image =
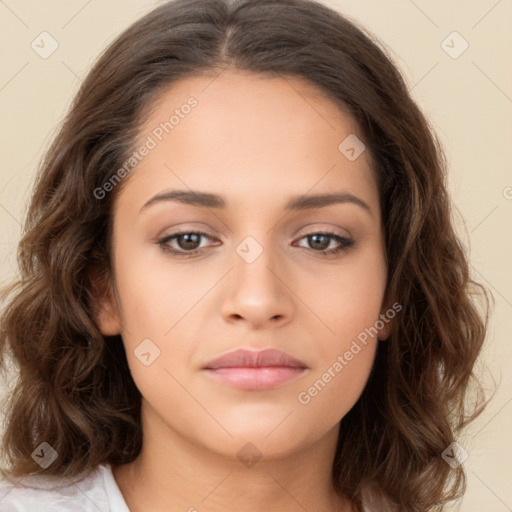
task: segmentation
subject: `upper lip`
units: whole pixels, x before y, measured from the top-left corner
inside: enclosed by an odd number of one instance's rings
[[[203,369],[212,369],[236,367],[280,367],[285,366],[290,367],[307,368],[306,364],[284,352],[276,349],[268,349],[255,351],[246,349],[238,349],[227,353],[213,360],[206,365]]]

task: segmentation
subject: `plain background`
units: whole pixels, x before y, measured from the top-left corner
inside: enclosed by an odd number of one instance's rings
[[[470,253],[473,277],[487,286],[496,299],[482,361],[499,386],[491,405],[459,442],[470,455],[464,463],[468,476],[468,491],[460,507],[463,512],[512,511],[512,446],[510,433],[512,424],[512,271],[512,174],[511,170],[512,134],[512,2],[508,0],[433,0],[391,0],[384,2],[365,0],[323,0],[326,4],[340,11],[376,35],[387,48],[404,75],[412,94],[439,134],[449,161],[449,184],[457,218],[464,218],[466,225],[457,223],[463,241]],[[158,3],[150,0],[99,1],[95,0],[6,0],[0,2],[2,65],[0,77],[0,101],[2,116],[0,140],[3,159],[0,166],[0,284],[6,284],[16,273],[16,249],[36,167],[65,113],[82,79],[100,52],[127,26]],[[58,49],[46,59],[41,58],[30,46],[45,30],[58,42]],[[0,390],[5,394],[10,382],[0,382]]]

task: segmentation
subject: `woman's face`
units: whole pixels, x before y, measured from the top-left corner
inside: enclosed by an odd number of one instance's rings
[[[264,456],[278,456],[308,447],[328,435],[336,437],[339,421],[357,401],[370,374],[378,341],[374,325],[383,339],[387,336],[390,323],[379,321],[386,282],[386,260],[377,185],[355,123],[316,89],[297,78],[263,78],[253,74],[225,71],[214,79],[204,76],[183,80],[163,94],[141,129],[134,169],[130,170],[114,207],[113,254],[116,302],[104,302],[99,322],[104,334],[122,334],[131,373],[142,396],[145,423],[159,425],[158,434],[168,433],[222,454],[236,455],[249,441]],[[237,349],[283,351],[303,365],[277,359],[234,360],[214,369],[213,360]]]

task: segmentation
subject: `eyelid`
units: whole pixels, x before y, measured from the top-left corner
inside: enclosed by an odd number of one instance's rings
[[[308,228],[311,224],[296,231],[292,234],[293,238],[306,236],[325,232],[326,233],[346,238],[353,238],[352,234],[349,229],[327,224],[330,227]],[[162,231],[166,232],[169,231],[169,234],[159,235],[154,238],[157,239],[161,239],[169,236],[190,233],[196,233],[207,236],[212,239],[222,240],[224,235],[215,235],[211,234],[202,227],[185,226],[184,228],[178,227],[173,230],[173,226]],[[307,229],[309,230],[301,234],[300,233],[302,229]],[[312,225],[316,225],[319,223],[315,223]]]
[[[352,235],[348,229],[330,225],[329,227],[320,227],[304,228],[308,230],[301,233],[301,229],[294,235],[295,239],[297,237],[301,238],[305,236],[321,233],[325,233],[327,234],[334,235],[346,238],[353,238]]]

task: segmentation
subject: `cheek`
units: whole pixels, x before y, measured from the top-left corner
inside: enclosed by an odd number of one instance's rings
[[[375,344],[371,344],[349,361],[337,367],[335,362],[315,379],[311,379],[307,387],[301,389],[297,395],[297,407],[298,415],[302,416],[306,421],[311,421],[311,418],[320,419],[324,425],[336,425],[342,420],[358,401],[370,376],[375,350]]]
[[[386,283],[386,270],[384,257],[380,257],[377,248],[369,247],[367,249],[347,258],[339,265],[322,268],[318,265],[315,274],[309,273],[297,281],[297,294],[310,309],[307,314],[308,324],[316,323],[316,334],[319,356],[326,362],[333,359],[333,355],[349,349],[352,340],[360,336],[372,339],[368,332],[375,334],[373,327],[379,319]]]
[[[321,322],[316,319],[319,328],[316,334],[315,350],[318,357],[314,370],[303,384],[296,398],[299,405],[309,414],[318,415],[328,422],[337,422],[352,408],[360,396],[371,373],[378,341],[377,324],[381,310],[386,281],[385,258],[380,258],[378,250],[369,250],[360,253],[344,266],[340,266],[330,270],[323,275],[316,274],[315,282],[323,285],[310,289],[307,303],[318,315]],[[304,282],[303,294],[309,283]]]
[[[156,400],[161,396],[166,400],[176,384],[171,375],[181,382],[188,377],[196,348],[194,340],[200,340],[205,337],[200,327],[204,321],[201,317],[201,302],[218,280],[218,272],[191,272],[177,271],[168,264],[164,258],[147,258],[133,250],[127,251],[116,259],[117,288],[122,301],[121,321],[123,329],[122,334],[129,365],[134,381],[144,397]]]
[[[144,247],[138,249],[134,240],[132,251],[127,251],[116,258],[117,287],[122,298],[122,319],[126,332],[130,332],[130,337],[154,337],[162,339],[184,318],[194,305],[198,303],[215,281],[211,272],[201,272],[186,270],[180,271],[179,267],[170,265],[169,260],[155,250]],[[137,243],[141,245],[140,239]]]

